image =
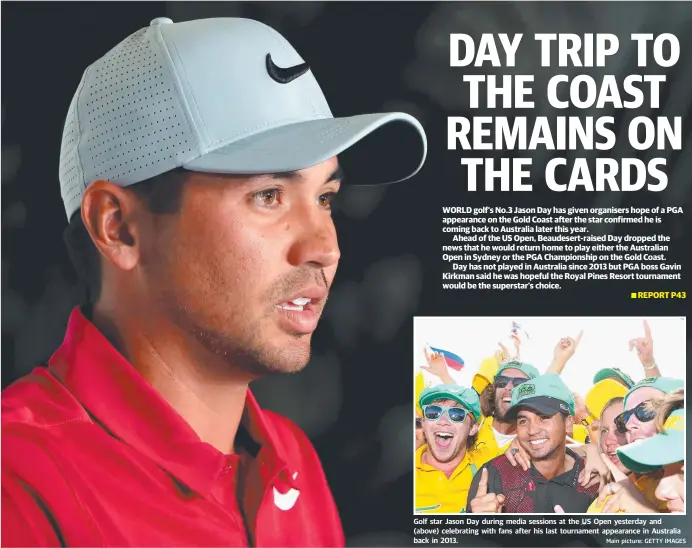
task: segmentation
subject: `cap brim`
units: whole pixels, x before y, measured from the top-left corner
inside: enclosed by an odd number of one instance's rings
[[[617,449],[617,453],[620,460],[631,472],[641,473],[650,472],[664,466],[684,460],[684,440],[682,431],[672,431],[674,432],[661,433],[649,438],[623,446]]]
[[[518,412],[522,409],[527,409],[541,415],[551,416],[557,413],[569,414],[559,408],[559,402],[551,398],[540,396],[524,400],[512,407],[507,412],[506,417],[510,420],[516,419]]]
[[[404,113],[388,113],[384,114],[370,114],[341,118],[326,118],[307,121],[276,127],[234,142],[184,164],[185,169],[204,172],[230,174],[261,174],[294,171],[312,167],[337,155],[349,182],[358,185],[369,185],[399,182],[416,174],[424,163],[427,153],[427,140],[421,124],[413,117]]]
[[[475,374],[472,381],[472,388],[480,395],[484,390],[490,383],[489,379],[484,376],[480,374]]]
[[[597,383],[604,380],[609,379],[619,383],[627,387],[627,389],[631,388],[635,384],[629,379],[621,372],[611,368],[604,368],[596,373],[593,380],[593,384]],[[614,378],[620,379],[619,381],[615,381]]]

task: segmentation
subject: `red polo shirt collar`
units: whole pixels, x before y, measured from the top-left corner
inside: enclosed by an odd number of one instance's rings
[[[207,497],[218,477],[228,466],[239,464],[238,455],[225,455],[207,443],[203,442],[185,420],[171,407],[83,314],[79,308],[75,308],[70,316],[64,342],[49,361],[50,370],[80,402],[89,414],[113,435],[137,451],[145,455],[189,488]],[[293,477],[295,471],[279,458],[281,443],[276,433],[267,422],[255,398],[248,388],[241,427],[246,428],[252,438],[260,447],[255,457],[263,464],[262,482],[266,484],[277,478],[289,487],[300,490]]]

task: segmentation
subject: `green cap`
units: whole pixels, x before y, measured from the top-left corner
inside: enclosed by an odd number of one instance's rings
[[[514,388],[511,394],[510,408],[507,413],[507,419],[514,420],[521,408],[527,408],[544,415],[551,416],[559,412],[565,414],[573,415],[575,405],[573,395],[559,374],[551,373],[539,376]]]
[[[500,375],[504,370],[511,369],[516,369],[521,371],[526,374],[528,379],[533,379],[537,378],[540,374],[538,370],[532,365],[528,363],[516,360],[512,360],[501,364],[500,365],[495,375]]]
[[[684,461],[684,435],[685,423],[684,408],[673,411],[665,422],[662,432],[648,438],[625,445],[617,449],[617,454],[622,463],[630,470],[637,473],[644,473],[653,471],[662,466]]]
[[[619,382],[625,386],[629,389],[635,384],[632,378],[618,368],[604,368],[597,372],[593,379],[593,385],[603,380],[610,378]]]
[[[651,378],[646,378],[636,383],[625,395],[623,404],[626,409],[628,397],[639,388],[646,387],[651,387],[660,391],[664,394],[667,394],[673,391],[684,387],[684,382],[683,380],[666,377],[649,377]]]
[[[422,392],[419,399],[419,404],[421,408],[437,400],[449,399],[457,402],[474,415],[476,421],[480,420],[481,414],[480,399],[475,390],[458,385],[442,384],[427,387]]]

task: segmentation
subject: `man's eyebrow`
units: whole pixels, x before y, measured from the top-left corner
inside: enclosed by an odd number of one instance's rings
[[[298,171],[288,171],[286,172],[281,172],[270,174],[272,179],[283,179],[291,181],[303,179],[303,175]],[[345,175],[343,169],[339,165],[330,175],[325,181],[324,184],[334,181],[343,182]]]

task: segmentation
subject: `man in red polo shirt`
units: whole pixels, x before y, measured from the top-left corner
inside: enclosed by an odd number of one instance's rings
[[[322,312],[340,255],[329,205],[342,181],[342,167],[357,183],[391,182],[412,176],[423,163],[427,146],[421,125],[409,115],[396,113],[334,118],[309,67],[285,39],[269,27],[247,19],[211,19],[177,23],[161,17],[123,41],[86,70],[69,107],[62,143],[59,180],[69,224],[66,239],[74,264],[89,286],[88,302],[71,314],[64,342],[48,362],[6,389],[2,395],[2,545],[139,546],[336,546],[345,543],[339,517],[317,455],[304,433],[288,420],[260,408],[248,388],[249,382],[266,374],[299,372],[309,360],[311,336]],[[384,141],[374,140],[384,126],[397,128]],[[367,151],[351,146],[367,137]]]

